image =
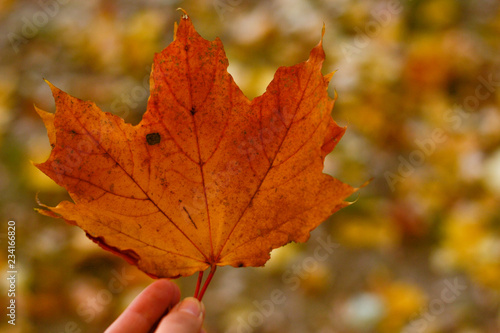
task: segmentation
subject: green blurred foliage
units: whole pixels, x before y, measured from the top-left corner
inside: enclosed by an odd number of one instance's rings
[[[173,39],[173,25],[180,17],[177,6],[187,10],[200,34],[209,40],[219,36],[225,45],[230,72],[250,99],[262,93],[278,67],[306,60],[309,52],[319,39],[322,23],[326,23],[324,74],[338,69],[331,82],[330,93],[339,95],[332,115],[339,124],[348,126],[347,134],[325,162],[325,171],[357,187],[372,178],[355,198],[356,203],[341,211],[312,233],[307,244],[291,244],[275,251],[265,268],[220,268],[205,297],[207,332],[360,332],[500,332],[500,56],[500,3],[494,0],[332,1],[157,0],[135,1],[7,0],[0,2],[0,160],[1,271],[6,272],[6,221],[14,219],[17,227],[17,326],[11,327],[2,311],[1,332],[102,332],[152,279],[97,247],[78,228],[35,214],[36,198],[52,206],[69,196],[29,162],[43,162],[51,152],[45,129],[32,104],[51,112],[55,105],[43,77],[74,96],[95,101],[101,108],[137,124],[146,108],[149,74],[154,53],[162,50]],[[185,296],[193,294],[195,281],[193,277],[177,280]],[[0,299],[3,312],[8,300],[6,279],[2,279]]]

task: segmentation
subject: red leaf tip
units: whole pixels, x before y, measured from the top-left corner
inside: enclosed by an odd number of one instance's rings
[[[325,32],[325,24],[323,24],[321,36],[321,38],[318,44],[311,50],[308,62],[312,62],[315,66],[316,67],[321,70],[322,64],[325,58],[325,53],[322,46],[322,43]]]
[[[179,7],[179,8],[176,9],[183,12],[182,19],[189,19],[189,17],[186,11],[187,10],[182,9],[184,8]]]

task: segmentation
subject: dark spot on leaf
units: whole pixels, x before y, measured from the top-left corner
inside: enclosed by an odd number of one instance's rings
[[[183,207],[184,210],[188,216],[189,219],[195,228],[196,230],[197,228],[197,226],[194,221],[185,207]]]
[[[193,106],[190,111],[191,115],[194,115],[196,112],[195,108]]]
[[[238,265],[238,267],[243,267],[244,265],[241,261]]]
[[[151,134],[147,134],[146,137],[147,143],[150,145],[154,145],[160,143],[161,139],[161,137],[159,133],[149,133]]]
[[[187,44],[184,48],[186,52],[187,50],[188,52],[189,47]]]

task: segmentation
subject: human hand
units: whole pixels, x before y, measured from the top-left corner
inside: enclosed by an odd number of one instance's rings
[[[178,333],[206,333],[202,326],[205,310],[203,304],[196,299],[191,297],[185,299],[179,303],[180,297],[180,291],[177,285],[170,281],[165,279],[161,279],[154,282],[144,290],[112,324],[104,333],[169,333],[173,332]]]

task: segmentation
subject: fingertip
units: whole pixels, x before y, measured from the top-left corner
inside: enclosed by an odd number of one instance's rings
[[[189,297],[185,299],[179,304],[178,312],[179,311],[185,312],[191,314],[196,317],[203,318],[204,314],[204,305],[197,299],[193,297]]]
[[[180,288],[174,283],[166,279],[159,279],[152,283],[138,295],[117,320],[108,328],[107,332],[122,332],[143,332],[150,328],[162,318],[165,313],[179,302],[180,298]]]
[[[205,314],[205,307],[200,301],[192,297],[188,297],[174,307],[161,321],[156,332],[161,333],[171,332],[182,333],[198,333],[203,332],[202,327]]]

